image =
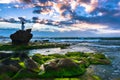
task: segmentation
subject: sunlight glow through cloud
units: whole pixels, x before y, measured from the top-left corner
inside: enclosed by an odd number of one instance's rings
[[[37,23],[32,24],[34,23],[29,23],[25,24],[26,28],[25,26],[26,29],[32,28],[32,31],[36,31],[41,32],[41,31],[46,32],[62,32],[60,33],[67,32],[71,32],[72,34],[72,31],[79,31],[80,33],[83,32],[88,32],[88,31],[92,33],[97,35],[98,33],[98,35],[111,34],[120,34],[120,29],[116,30],[115,30],[111,28],[109,28],[109,26],[102,25],[100,24],[96,24],[84,23],[74,24],[70,26],[63,25],[65,26],[60,27],[49,25],[48,25]],[[0,22],[0,29],[21,29],[21,25],[19,24],[13,23],[15,24],[11,23],[5,22]]]
[[[14,0],[0,0],[0,3],[10,3],[16,1]]]
[[[114,30],[108,27],[108,26],[97,24],[92,24],[84,23],[78,24],[74,24],[70,26],[59,27],[46,25],[37,23],[34,24],[32,29],[34,30],[41,31],[48,31],[57,32],[55,31],[63,32],[68,31],[66,32],[73,31],[80,31],[81,32],[86,31],[90,31],[97,34],[103,34],[116,33],[120,33],[120,29],[118,30]]]

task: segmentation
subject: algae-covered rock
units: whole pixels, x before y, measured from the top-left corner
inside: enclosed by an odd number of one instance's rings
[[[12,80],[35,80],[37,79],[34,79],[39,77],[37,73],[35,72],[24,69],[22,69],[16,73],[12,78]],[[40,80],[41,80],[41,79],[40,78]]]
[[[110,64],[110,60],[103,54],[97,53],[96,54],[92,54],[89,58],[90,63],[93,64]]]
[[[64,58],[60,59],[56,59],[44,64],[43,67],[44,65],[44,69],[45,73],[41,76],[44,77],[67,77],[80,75],[84,73],[85,72],[85,68],[80,66],[81,65],[76,64],[75,62],[70,59]]]
[[[13,80],[6,74],[0,74],[0,80]]]
[[[78,68],[80,66],[78,65],[70,59],[64,58],[63,59],[59,59],[58,64],[57,62],[58,67],[65,68],[74,67]]]
[[[0,71],[5,72],[11,71],[12,72],[16,72],[20,70],[19,68],[14,65],[3,65],[2,67],[1,65],[1,70]]]
[[[18,53],[10,55],[4,54],[0,54],[4,57],[2,58],[1,56],[0,65],[0,74],[4,74],[9,77],[7,78],[12,78],[16,80],[16,79],[29,78],[51,78],[55,77],[53,78],[59,77],[57,78],[66,77],[74,77],[79,76],[85,73],[85,72],[87,68],[91,64],[109,64],[110,62],[108,58],[103,54],[97,53],[88,53],[74,52],[70,52],[66,54],[53,54],[47,55],[35,54],[32,56],[28,56],[27,54],[21,53],[23,54]],[[92,77],[93,78],[97,78],[99,77],[93,76]],[[0,76],[0,79],[2,79],[2,76]],[[7,55],[7,57],[4,56]],[[88,79],[87,77],[86,80]],[[4,78],[4,75],[3,76]]]
[[[42,58],[43,56],[40,54],[36,54],[32,56],[32,59],[38,63],[41,64],[45,63],[44,62]]]
[[[31,59],[26,59],[25,61],[25,65],[27,69],[33,71],[38,72],[39,71],[39,67],[37,63]]]
[[[10,69],[14,71],[17,71],[22,68],[21,67],[19,64],[20,61],[18,60],[12,60],[11,58],[7,58],[3,60],[2,59],[1,64],[3,64],[3,66],[2,67],[6,69],[5,70],[7,71],[7,69]],[[5,67],[6,67],[7,68],[5,68]]]
[[[49,60],[56,58],[52,56],[43,55],[39,54],[36,54],[32,56],[32,59],[41,65],[42,64]]]
[[[58,67],[56,61],[52,61],[48,63],[46,63],[42,66],[45,66],[43,68],[46,72],[49,71],[54,70],[58,70]]]

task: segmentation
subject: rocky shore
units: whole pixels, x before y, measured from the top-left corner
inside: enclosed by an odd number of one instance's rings
[[[46,55],[36,54],[32,56],[29,56],[25,53],[0,53],[0,80],[27,80],[27,78],[35,80],[44,79],[42,80],[49,79],[54,80],[53,78],[73,77],[77,77],[84,74],[85,73],[87,68],[92,64],[96,65],[97,64],[102,64],[100,65],[106,64],[110,64],[110,60],[104,55],[100,53],[91,53],[73,52],[69,52],[65,54],[54,54]],[[93,79],[91,80],[98,80],[93,77]]]

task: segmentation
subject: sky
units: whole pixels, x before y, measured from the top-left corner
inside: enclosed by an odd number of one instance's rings
[[[26,28],[32,28],[33,33],[37,36],[44,36],[61,37],[59,36],[66,37],[111,37],[120,37],[120,0],[0,0],[0,31],[4,30],[19,29],[20,29],[20,20],[23,19],[25,20],[26,24],[25,23]]]

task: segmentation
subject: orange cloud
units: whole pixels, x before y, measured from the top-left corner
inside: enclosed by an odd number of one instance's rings
[[[81,3],[80,5],[84,7],[85,7],[85,11],[89,13],[95,10],[98,5],[98,0],[91,0],[90,3]]]
[[[27,8],[36,7],[36,8],[38,7],[37,11],[38,10],[39,10],[38,12],[39,14],[43,13],[44,14],[48,14],[52,12],[53,13],[57,13],[55,12],[59,13],[59,16],[63,17],[67,17],[68,15],[68,18],[72,17],[73,14],[71,13],[74,12],[76,9],[78,5],[79,7],[79,5],[84,7],[86,12],[89,13],[90,13],[96,9],[98,5],[98,0],[34,0],[36,1],[32,0],[5,0],[8,2],[6,3],[15,2],[24,2],[29,4],[22,7],[24,8],[22,9]],[[4,2],[6,1],[4,0],[0,0]],[[20,6],[14,6],[18,8]],[[66,11],[67,13],[67,14],[65,13]],[[42,8],[43,7],[45,8]]]

